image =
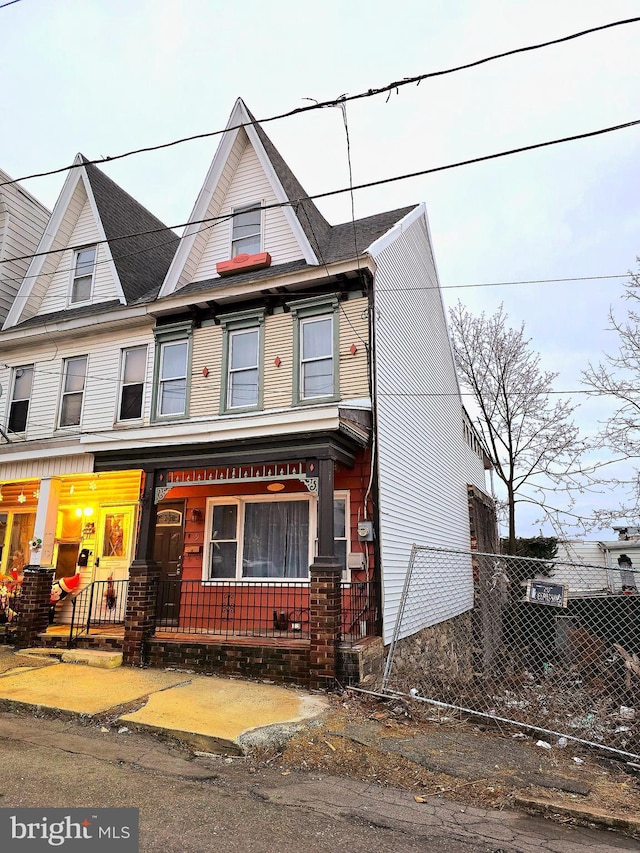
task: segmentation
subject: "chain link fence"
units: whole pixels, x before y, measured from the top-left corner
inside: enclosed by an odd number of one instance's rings
[[[640,572],[610,567],[447,550],[414,546],[399,607],[384,676],[383,691],[408,692],[425,699],[571,737],[640,759]],[[471,609],[451,619],[433,612],[434,589],[455,591],[456,584],[467,583],[471,572],[475,598]]]

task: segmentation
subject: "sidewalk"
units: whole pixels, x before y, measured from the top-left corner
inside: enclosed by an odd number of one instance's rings
[[[44,711],[54,717],[79,717],[107,731],[161,732],[200,752],[242,756],[254,746],[263,747],[262,753],[280,757],[273,766],[287,775],[291,769],[350,778],[352,782],[389,786],[404,791],[409,800],[422,804],[449,795],[481,808],[508,808],[548,815],[567,823],[591,823],[640,837],[640,781],[595,753],[576,749],[538,748],[535,737],[483,730],[469,722],[448,717],[423,719],[405,702],[320,695],[288,687],[174,671],[123,667],[104,669],[28,655],[0,645],[0,712],[18,709]]]
[[[0,706],[34,708],[88,718],[105,719],[142,730],[164,732],[199,750],[229,754],[243,754],[248,745],[276,740],[291,731],[292,726],[322,713],[327,707],[326,699],[301,690],[240,680],[205,676],[183,672],[125,667],[101,668],[72,663],[62,663],[55,657],[19,653],[6,646],[0,648]]]

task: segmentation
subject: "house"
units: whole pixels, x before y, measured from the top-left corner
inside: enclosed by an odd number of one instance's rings
[[[3,324],[24,277],[29,263],[28,257],[35,252],[49,218],[51,212],[29,193],[19,183],[13,182],[9,175],[0,169],[0,262],[0,326]]]
[[[587,540],[560,540],[551,577],[555,582],[567,584],[571,596],[615,595],[625,592],[639,591],[640,585],[640,528],[625,526],[617,526],[612,528],[618,535],[618,539],[593,541]]]
[[[462,409],[424,205],[420,204],[333,226],[328,223],[242,100],[237,100],[181,240],[79,154],[53,212],[51,222],[0,334],[0,382],[6,385],[19,370],[32,370],[33,385],[20,428],[2,447],[0,483],[5,504],[24,518],[20,560],[53,568],[58,577],[73,574],[79,554],[88,619],[109,621],[104,602],[128,599],[123,650],[129,662],[186,663],[304,681],[310,671],[334,677],[336,637],[354,646],[369,637],[390,641],[412,543],[470,550],[469,500],[487,501],[484,452]],[[435,588],[415,631],[462,615],[474,604],[470,558],[446,589]],[[17,400],[7,400],[6,423]]]

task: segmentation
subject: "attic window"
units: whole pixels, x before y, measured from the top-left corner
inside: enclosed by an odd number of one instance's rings
[[[74,272],[72,281],[70,301],[71,304],[82,303],[90,301],[92,293],[93,278],[96,256],[96,246],[91,246],[76,251],[75,256]]]
[[[232,209],[233,210],[231,258],[241,254],[253,255],[261,252],[261,228],[262,220],[260,202]]]

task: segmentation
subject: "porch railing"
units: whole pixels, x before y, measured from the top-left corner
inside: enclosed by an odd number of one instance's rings
[[[309,639],[309,585],[305,583],[218,581],[206,584],[199,580],[172,579],[160,581],[158,587],[156,631],[185,634],[211,634],[222,638],[243,637],[290,639]],[[375,634],[378,612],[374,591],[374,584],[366,582],[343,582],[341,586],[342,606],[341,641],[352,645],[367,636]]]
[[[91,628],[124,624],[128,589],[128,579],[122,580],[106,580],[94,581],[75,595],[71,602],[72,612],[68,643],[72,647],[77,641],[79,637],[89,634]]]

